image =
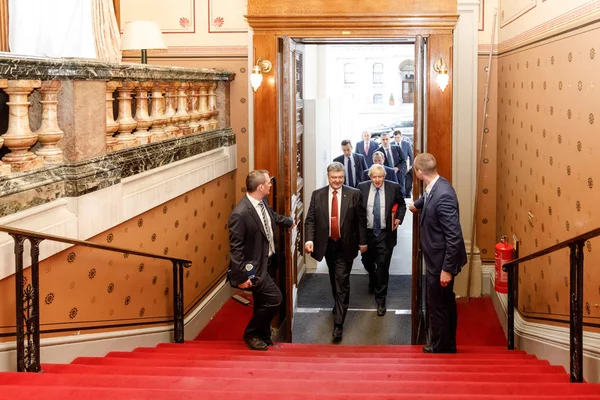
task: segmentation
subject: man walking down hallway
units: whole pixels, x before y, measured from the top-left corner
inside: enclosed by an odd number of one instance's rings
[[[332,294],[335,300],[334,313],[334,328],[332,336],[336,341],[341,340],[343,335],[343,326],[348,308],[350,292],[350,274],[353,262],[359,250],[364,253],[367,249],[366,216],[361,194],[358,190],[344,185],[344,165],[338,162],[333,162],[327,168],[327,173],[329,185],[316,190],[312,194],[309,208],[305,221],[305,251],[312,256],[315,260],[320,261],[325,257],[329,272]]]
[[[383,316],[386,312],[386,299],[388,288],[390,263],[394,247],[397,242],[397,227],[402,223],[406,210],[406,206],[398,184],[385,180],[385,170],[382,165],[374,164],[369,170],[370,181],[361,182],[358,187],[363,197],[363,202],[366,206],[367,222],[367,251],[362,254],[362,262],[369,275],[369,288],[374,291],[377,308],[377,316]]]

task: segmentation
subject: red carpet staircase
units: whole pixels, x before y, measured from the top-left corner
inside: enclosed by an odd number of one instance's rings
[[[194,399],[241,400],[288,399],[292,400],[321,399],[482,399],[491,400],[511,398],[528,399],[600,399],[600,385],[569,383],[569,378],[562,367],[553,366],[521,351],[510,352],[500,347],[459,346],[458,354],[423,354],[418,346],[358,346],[283,344],[281,348],[270,348],[267,352],[249,351],[242,342],[193,341],[182,344],[161,344],[154,348],[138,348],[131,352],[112,352],[104,357],[79,357],[70,364],[43,364],[44,373],[0,373],[0,399],[89,400]]]

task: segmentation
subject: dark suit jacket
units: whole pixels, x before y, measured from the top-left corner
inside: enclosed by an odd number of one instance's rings
[[[398,206],[396,214],[396,218],[402,223],[406,212],[406,205],[402,194],[400,190],[400,186],[396,183],[387,180],[384,181],[385,201],[385,213],[386,229],[389,234],[386,237],[388,246],[390,248],[396,245],[397,241],[397,229],[393,231],[390,229],[393,227],[392,214],[392,208],[397,204]],[[371,181],[367,182],[361,182],[358,187],[361,193],[365,207],[367,207],[369,193],[371,188]]]
[[[364,156],[356,153],[352,153],[354,161],[354,168],[353,172],[355,183],[356,185],[363,180],[362,177],[362,173],[367,167],[368,169]],[[339,162],[344,165],[344,161],[345,155],[337,156],[333,161]],[[347,178],[345,175],[344,185],[348,185]]]
[[[385,166],[383,166],[386,172],[385,180],[388,180],[393,182],[398,183],[398,179],[396,173],[393,168]],[[363,170],[361,182],[365,181],[369,181],[370,183],[370,178],[368,174],[369,170],[370,169]]]
[[[405,156],[408,157],[411,167],[412,169],[414,159],[414,155],[412,142],[408,140],[402,139],[399,145],[401,148]]]
[[[397,175],[403,178],[407,171],[406,164],[406,157],[400,146],[395,145],[391,145],[390,149],[393,159],[393,163],[394,167],[398,168],[398,172]],[[389,167],[388,161],[388,157],[387,153],[383,147],[379,147],[376,151],[381,151],[384,155],[384,165]]]
[[[269,252],[269,243],[267,237],[261,218],[248,198],[244,196],[232,211],[228,221],[229,231],[230,255],[231,282],[234,287],[248,280],[248,275],[245,269],[245,265],[249,263],[255,265],[257,275],[260,279],[265,280],[267,273],[267,264]],[[286,227],[291,227],[293,223],[292,218],[279,215],[271,210],[266,199],[263,199],[266,211],[269,213],[271,221],[271,228],[275,238],[277,235],[276,225],[282,225]]]
[[[462,266],[468,262],[459,217],[459,207],[457,197],[454,189],[446,179],[440,177],[433,187],[427,199],[427,203],[424,208],[424,197],[419,198],[414,204],[417,209],[421,209],[420,216],[420,240],[428,272],[440,275],[442,270],[457,275],[461,270]]]
[[[361,195],[358,190],[344,185],[342,189],[341,199],[340,222],[340,238],[344,252],[344,257],[346,261],[351,262],[357,256],[359,249],[359,245],[367,245],[366,224],[366,214]],[[312,241],[314,246],[312,257],[318,261],[323,259],[327,246],[329,238],[329,223],[330,219],[329,210],[329,185],[316,190],[312,193],[310,205],[305,220],[305,237],[306,241]]]
[[[364,140],[360,140],[356,145],[356,153],[363,155],[367,164],[367,168],[369,168],[373,163],[372,159],[373,153],[377,150],[379,146],[374,140],[370,140],[369,142],[368,153],[365,153],[365,151],[364,146],[365,148]]]

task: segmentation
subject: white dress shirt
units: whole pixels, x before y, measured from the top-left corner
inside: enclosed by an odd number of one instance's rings
[[[371,183],[367,204],[367,229],[373,229],[374,217],[373,210],[374,206],[374,202],[376,191],[376,187]],[[386,228],[385,207],[385,197],[384,184],[379,188],[380,204],[380,226],[382,230]]]
[[[272,228],[272,221],[269,213],[266,208],[266,206],[263,201],[259,201],[250,196],[251,195],[246,194],[247,198],[249,199],[263,224],[264,229],[267,234],[268,238],[270,238],[269,249],[269,257],[273,254],[275,250],[274,245],[274,238]],[[267,221],[265,221],[264,221],[260,203],[264,203],[263,204]],[[266,222],[267,226],[265,226],[265,222]]]

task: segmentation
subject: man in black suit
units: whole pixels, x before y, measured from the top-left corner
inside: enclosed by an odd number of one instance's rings
[[[368,131],[364,131],[362,134],[363,140],[358,142],[357,145],[356,152],[364,156],[367,164],[367,169],[373,164],[372,160],[372,156],[374,152],[378,149],[379,145],[373,140],[371,140],[371,133]]]
[[[362,173],[367,167],[366,161],[363,155],[352,152],[353,148],[350,140],[346,139],[341,142],[341,147],[344,154],[333,159],[333,161],[339,162],[344,165],[345,177],[344,185],[356,188],[358,183],[362,181]]]
[[[367,240],[368,250],[362,254],[362,260],[364,267],[369,273],[369,288],[373,289],[378,307],[377,316],[383,316],[386,312],[386,301],[389,279],[389,270],[393,249],[397,242],[397,233],[396,228],[402,223],[406,210],[406,206],[398,184],[385,180],[385,170],[382,165],[374,164],[369,170],[370,181],[361,182],[358,188],[362,194],[363,202],[366,206],[367,222]],[[395,213],[392,211],[396,207]]]
[[[394,133],[394,140],[393,144],[400,146],[407,159],[407,167],[405,176],[404,181],[404,192],[403,194],[405,198],[410,198],[412,194],[413,174],[412,167],[414,160],[413,144],[408,138],[404,136],[400,130],[396,130]]]
[[[325,257],[328,268],[333,297],[335,301],[334,311],[334,328],[332,336],[335,341],[341,340],[343,333],[343,326],[349,303],[350,277],[353,261],[359,250],[363,252],[367,250],[366,217],[361,194],[358,190],[344,185],[344,165],[338,162],[333,162],[327,168],[329,185],[316,190],[312,193],[310,205],[305,220],[305,252],[312,255],[315,260],[320,261]]]
[[[381,133],[381,141],[382,145],[376,150],[384,153],[384,165],[393,168],[396,172],[399,185],[402,193],[405,191],[404,184],[404,178],[406,174],[406,157],[400,146],[395,146],[391,145],[390,133]]]
[[[276,224],[291,228],[293,224],[293,218],[281,216],[271,210],[266,200],[271,190],[271,181],[267,170],[256,170],[249,173],[246,179],[246,186],[247,192],[233,210],[228,220],[230,249],[230,273],[231,285],[240,289],[252,291],[254,303],[253,315],[244,332],[244,340],[250,349],[257,350],[267,350],[268,346],[272,346],[270,323],[282,301],[282,294],[272,279],[268,272],[275,263],[275,247],[274,238],[276,234]]]
[[[431,338],[431,344],[423,347],[423,352],[434,353],[456,353],[456,343],[457,314],[455,296],[453,289],[455,278],[467,261],[466,251],[459,219],[459,206],[457,196],[450,182],[438,175],[435,157],[428,153],[422,153],[415,158],[413,167],[417,178],[423,181],[426,186],[424,195],[408,207],[413,212],[420,210],[420,241],[426,267],[427,297]]]
[[[385,171],[385,179],[393,182],[398,183],[397,175],[393,168],[384,165],[384,160],[385,158],[382,152],[376,151],[373,155],[373,165],[377,164],[382,166]],[[361,182],[370,181],[369,172],[370,169],[365,169],[362,174]]]

